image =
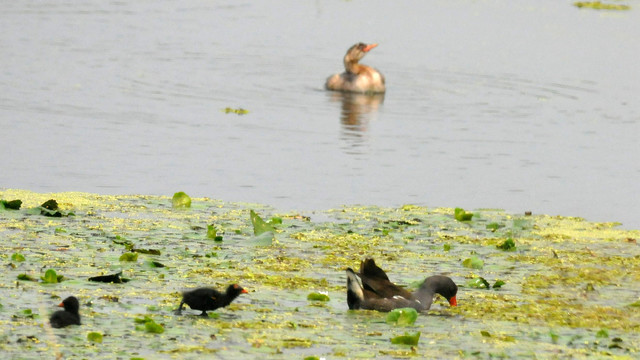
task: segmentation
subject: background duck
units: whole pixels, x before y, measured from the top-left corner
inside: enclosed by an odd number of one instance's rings
[[[359,64],[359,60],[368,52],[379,44],[373,44],[357,43],[347,50],[344,60],[345,72],[332,75],[326,81],[325,87],[329,90],[348,92],[371,93],[384,93],[386,89],[384,76],[374,68],[365,65]]]

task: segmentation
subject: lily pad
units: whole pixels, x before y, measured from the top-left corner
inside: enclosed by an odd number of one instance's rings
[[[128,252],[130,253],[125,253],[120,256],[119,261],[124,262],[136,262],[138,258],[138,253],[136,252]]]
[[[478,277],[470,280],[467,282],[467,286],[473,288],[484,289],[488,289],[490,288],[490,284],[482,277]]]
[[[514,251],[516,248],[515,241],[514,243],[513,239],[509,238],[510,239],[506,239],[505,241],[495,247],[504,251]]]
[[[502,287],[504,284],[505,286],[505,282],[501,280],[496,280],[492,287],[494,289],[498,289]]]
[[[57,275],[56,271],[53,269],[48,269],[45,273],[43,277],[41,277],[42,281],[46,283],[52,284],[60,282],[63,278],[63,276],[61,275]]]
[[[418,316],[418,312],[413,308],[398,308],[400,309],[395,309],[388,313],[386,317],[386,323],[391,324],[398,326],[406,326],[414,324]]]
[[[406,333],[405,331],[405,334],[391,338],[391,343],[395,344],[399,344],[417,346],[420,338],[421,333],[420,332],[410,333]]]
[[[314,292],[309,294],[308,293],[307,300],[312,301],[321,301],[325,302],[330,300],[329,296],[327,294]]]
[[[102,343],[103,341],[103,336],[101,333],[97,332],[89,332],[87,335],[87,340],[91,342],[98,343]]]
[[[476,256],[474,255],[469,258],[465,259],[462,264],[463,266],[467,268],[478,269],[482,269],[484,265],[484,261],[480,259]]]
[[[25,257],[21,254],[19,253],[15,253],[11,255],[11,260],[17,262],[23,262],[25,261]]]
[[[252,210],[250,210],[250,219],[253,226],[254,234],[255,235],[257,236],[262,234],[266,232],[270,232],[274,233],[276,231],[275,230],[272,225],[264,221],[257,213]]]
[[[177,192],[173,195],[172,200],[172,207],[175,208],[190,208],[191,206],[191,198],[184,192]]]
[[[0,208],[2,208],[12,210],[19,210],[22,204],[21,200],[15,199],[17,200],[6,201],[8,200],[0,200]]]
[[[464,209],[460,208],[455,208],[454,212],[454,216],[456,220],[461,221],[470,221],[472,218],[474,214],[470,212],[466,212]]]

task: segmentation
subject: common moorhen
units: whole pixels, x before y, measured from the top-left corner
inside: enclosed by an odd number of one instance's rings
[[[362,262],[359,275],[362,280],[361,286],[355,273],[351,268],[347,269],[347,302],[350,309],[362,309],[382,311],[390,311],[397,308],[410,307],[420,311],[429,310],[435,294],[440,294],[448,300],[451,306],[457,306],[456,294],[458,286],[448,277],[439,275],[427,277],[419,289],[412,293],[390,282],[385,272],[375,264],[374,259],[367,259]]]
[[[364,93],[385,93],[385,80],[383,75],[373,68],[358,63],[361,58],[368,52],[379,44],[370,44],[358,43],[349,48],[343,60],[345,69],[344,73],[337,73],[327,78],[325,85],[326,89],[336,91]]]
[[[64,307],[64,310],[60,310],[53,313],[50,318],[50,323],[53,328],[62,328],[71,325],[81,325],[79,311],[79,303],[77,297],[71,296],[63,300],[58,306],[60,307]]]
[[[184,304],[188,304],[191,309],[203,311],[200,315],[207,316],[206,311],[213,310],[229,305],[233,300],[243,293],[249,292],[236,284],[228,286],[224,294],[212,288],[207,288],[205,287],[183,292],[183,297],[178,309],[176,311],[179,315],[181,312]]]

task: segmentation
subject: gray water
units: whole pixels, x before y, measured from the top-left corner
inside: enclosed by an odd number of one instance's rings
[[[482,207],[583,217],[595,221],[618,221],[631,228],[640,228],[640,101],[640,40],[640,5],[633,1],[631,11],[615,12],[578,9],[569,1],[285,1],[57,1],[5,1],[0,7],[0,120],[2,143],[0,188],[22,188],[41,192],[82,191],[110,194],[172,194],[177,191],[225,200],[267,203],[281,210],[327,209],[345,204],[401,205],[407,203],[472,209]],[[380,70],[388,78],[385,97],[344,96],[322,90],[325,77],[342,70],[342,57],[349,46],[358,41],[380,43],[362,62]],[[226,107],[248,109],[246,116],[223,112]]]

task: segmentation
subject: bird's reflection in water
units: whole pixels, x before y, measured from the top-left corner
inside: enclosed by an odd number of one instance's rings
[[[341,138],[349,142],[351,148],[356,148],[362,146],[365,141],[365,137],[370,121],[376,116],[378,109],[384,101],[384,93],[378,94],[368,94],[337,92],[329,92],[330,100],[335,102],[340,101],[341,105],[340,121],[342,126],[342,133]]]

